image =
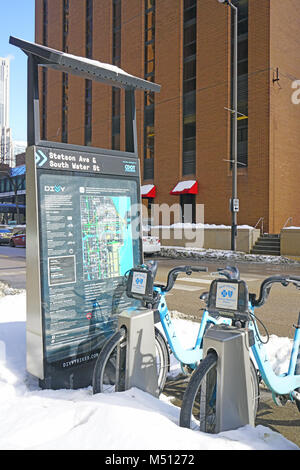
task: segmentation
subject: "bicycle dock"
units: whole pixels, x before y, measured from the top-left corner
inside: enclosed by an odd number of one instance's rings
[[[203,348],[204,358],[209,351],[215,351],[218,357],[217,372],[217,396],[221,398],[216,401],[216,422],[215,433],[217,433],[238,428],[249,424],[254,426],[255,417],[253,411],[254,407],[251,389],[251,378],[248,335],[245,330],[239,329],[234,329],[228,326],[213,326],[208,330],[204,338]]]
[[[155,340],[154,329],[154,320],[153,311],[148,309],[141,309],[133,311],[128,310],[123,312],[119,315],[118,324],[119,328],[125,327],[127,334],[127,342],[126,353],[122,347],[122,342],[118,345],[117,360],[117,367],[119,367],[117,374],[117,391],[123,391],[131,388],[136,387],[157,397],[159,395],[158,384],[158,376],[156,362]],[[126,366],[124,370],[119,366],[126,360]],[[127,358],[122,358],[123,352]]]

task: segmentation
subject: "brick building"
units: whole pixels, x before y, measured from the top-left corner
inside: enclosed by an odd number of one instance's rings
[[[145,203],[180,203],[205,204],[205,222],[211,224],[231,224],[229,201],[231,194],[231,104],[231,17],[230,8],[212,0],[36,0],[36,42],[73,54],[113,64],[134,75],[154,81],[162,86],[160,94],[136,92],[139,155]],[[292,104],[293,82],[300,77],[299,45],[300,5],[298,0],[233,0],[239,9],[239,71],[238,172],[238,193],[240,201],[239,224],[255,225],[263,217],[265,231],[277,234],[290,217],[293,225],[300,225],[300,131],[300,105]],[[40,90],[41,114],[41,136],[47,139],[123,150],[125,146],[123,91],[53,71],[41,70]]]

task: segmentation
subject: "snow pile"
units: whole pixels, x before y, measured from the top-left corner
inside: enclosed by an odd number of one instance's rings
[[[154,185],[153,184],[150,184],[146,185],[142,185],[141,188],[141,196],[147,195],[154,187]]]
[[[283,264],[299,264],[298,261],[283,257],[284,256],[263,255],[247,254],[243,252],[236,251],[212,249],[194,248],[187,248],[176,246],[161,246],[160,256],[174,259],[181,258],[192,258],[202,260],[215,260],[220,261],[227,260],[230,262],[251,262],[260,263]]]
[[[266,427],[260,426],[254,428],[250,426],[216,435],[211,435],[180,428],[178,424],[180,410],[170,403],[170,399],[163,395],[157,399],[137,389],[132,389],[122,393],[92,395],[91,387],[79,390],[41,390],[34,379],[27,377],[25,369],[25,292],[14,295],[7,295],[0,300],[0,449],[128,449],[155,449],[159,450],[186,449],[215,449],[235,450],[260,449],[268,450],[277,449],[295,450],[297,446]],[[175,317],[184,344],[190,344],[195,336],[198,325]],[[278,358],[279,350],[275,336],[271,348],[275,352],[274,357]],[[172,375],[176,375],[179,365],[172,361]]]
[[[22,290],[21,289],[17,289],[10,287],[5,283],[1,281],[0,282],[0,298],[9,295],[14,295],[22,292]]]
[[[119,75],[124,75],[129,77],[133,77],[133,76],[122,69],[114,65],[106,63],[101,62],[97,60],[91,59],[84,57],[74,55],[67,53],[63,53],[63,56],[73,59],[79,60],[83,62],[85,62],[91,65],[102,68],[115,73]]]
[[[173,194],[182,192],[190,189],[194,186],[197,185],[197,181],[195,180],[189,180],[187,181],[181,181],[175,186],[171,192]]]

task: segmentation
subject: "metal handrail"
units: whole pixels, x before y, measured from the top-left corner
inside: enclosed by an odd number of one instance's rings
[[[293,221],[293,217],[289,217],[286,221],[283,227],[283,230],[287,225],[290,220],[292,222]]]
[[[263,236],[264,230],[264,217],[261,217],[256,224],[254,228],[257,228],[260,222],[261,222],[261,233]]]

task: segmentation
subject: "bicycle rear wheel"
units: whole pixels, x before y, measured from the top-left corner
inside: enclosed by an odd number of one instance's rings
[[[216,433],[216,413],[217,391],[217,368],[218,358],[216,352],[210,352],[200,364],[191,377],[185,392],[182,404],[180,416],[180,426],[192,429],[197,429],[203,432],[212,433]],[[256,416],[258,405],[259,389],[258,384],[258,380],[255,368],[251,360],[251,381],[254,412],[254,416]]]
[[[120,329],[106,342],[100,352],[95,365],[93,376],[93,393],[112,393],[116,391],[116,384],[124,384],[125,376],[127,339],[125,329]],[[155,337],[156,361],[158,376],[158,382],[159,394],[163,389],[165,384],[170,363],[170,359],[168,347],[165,339],[158,329],[155,326]],[[118,347],[120,348],[119,361],[118,368],[117,365],[117,351]]]

